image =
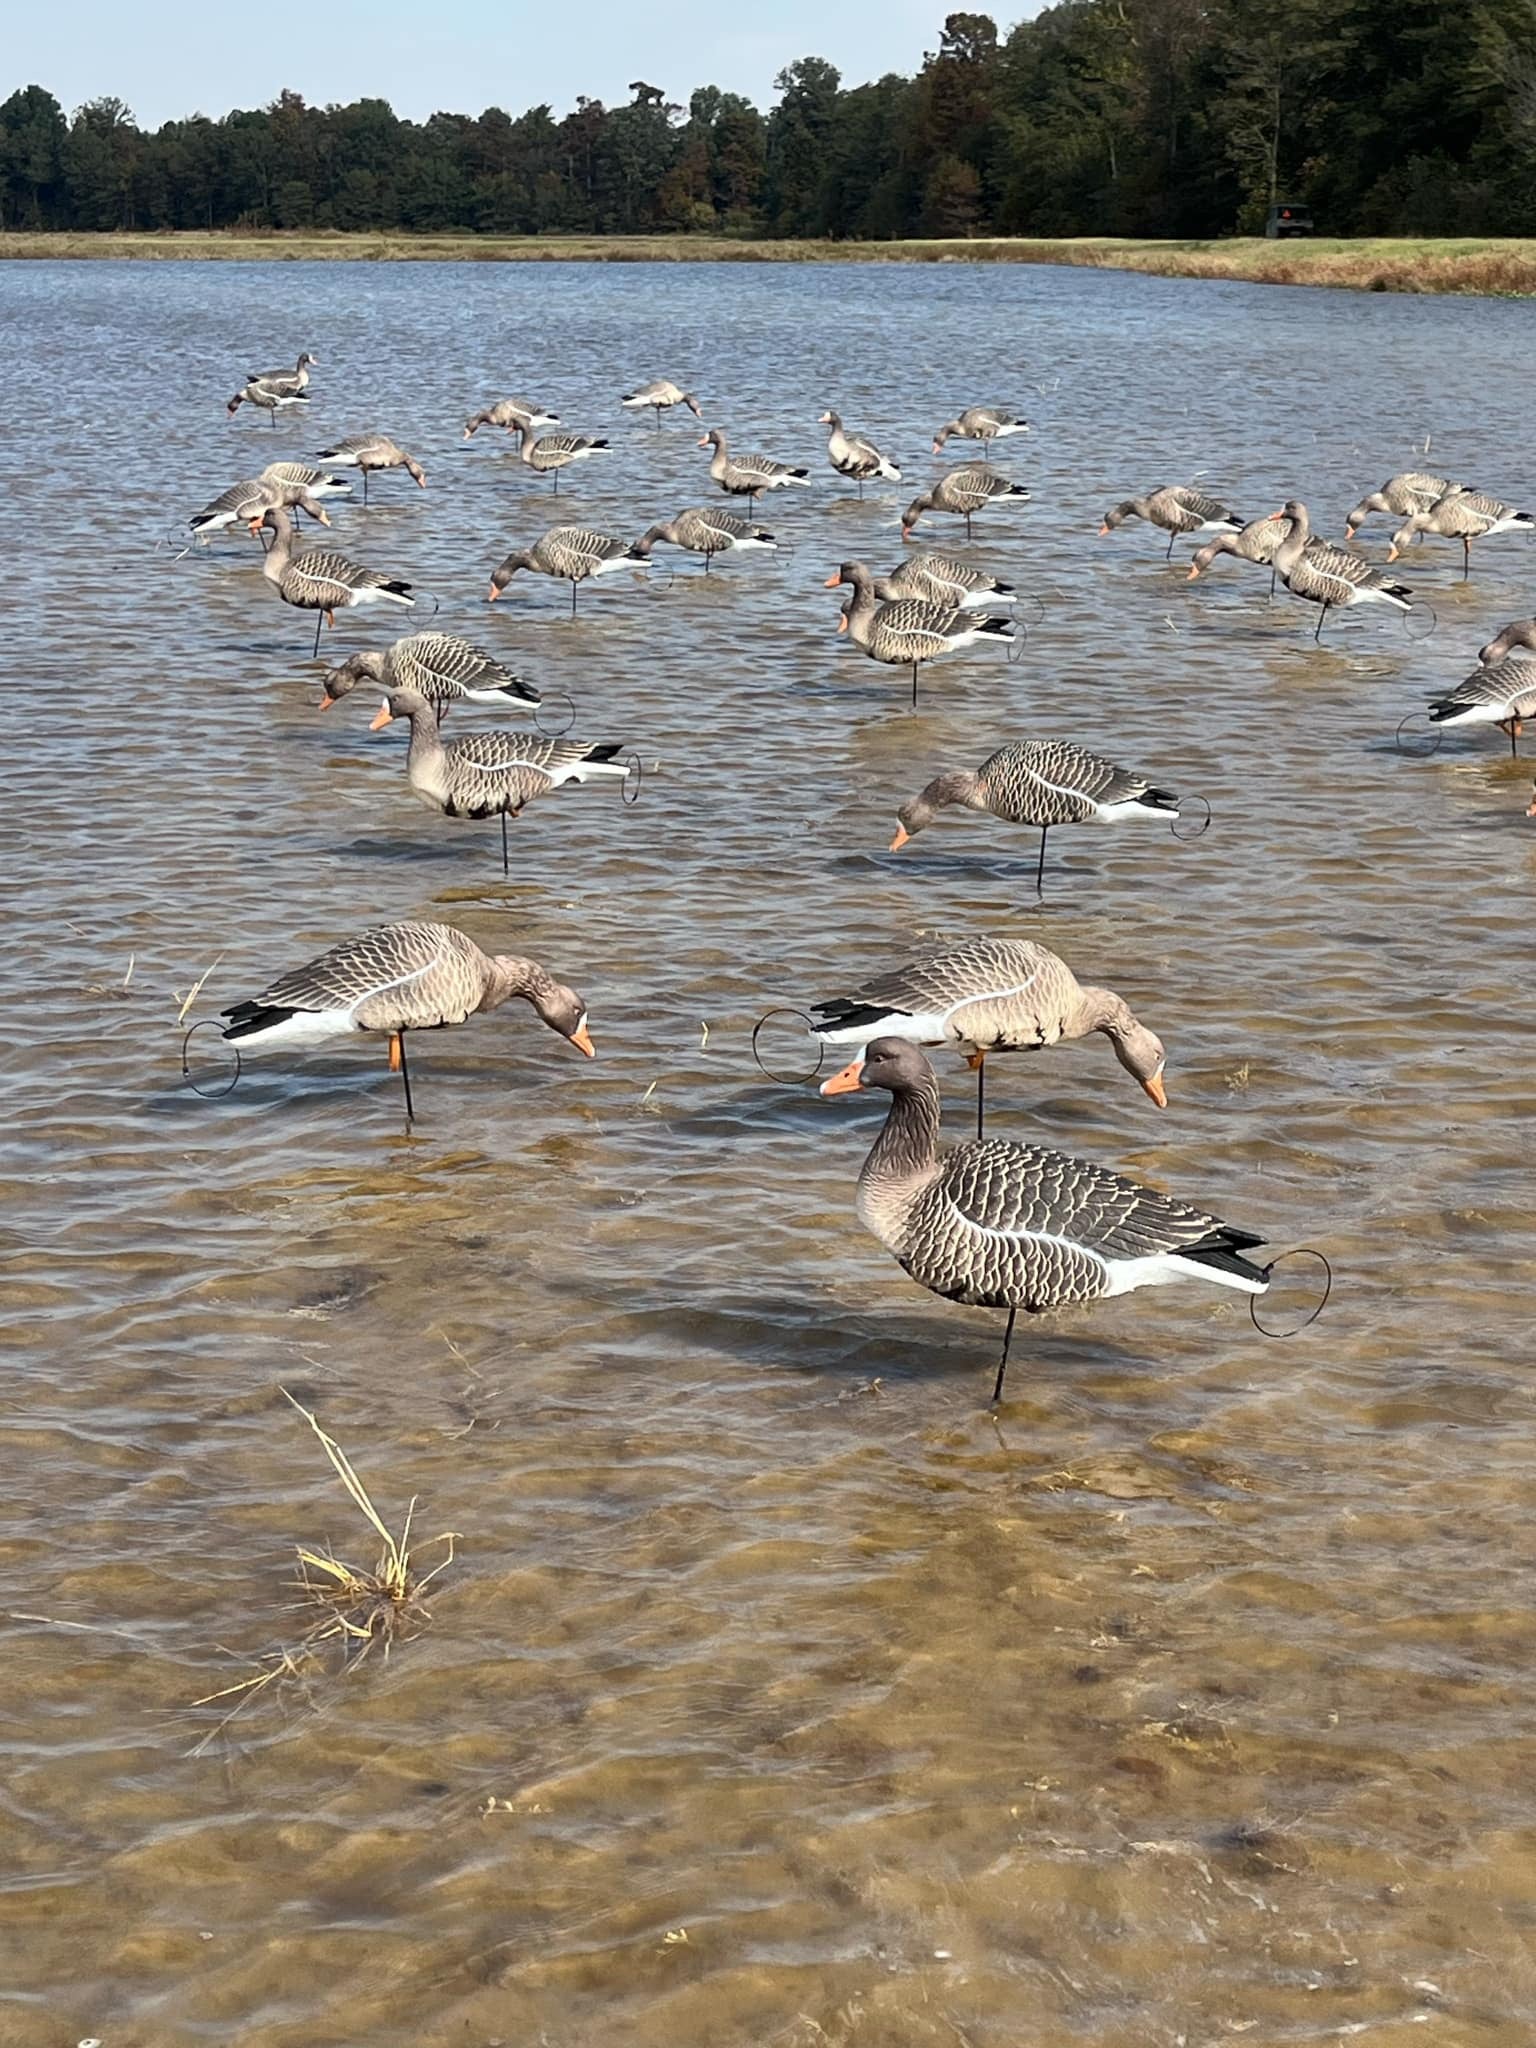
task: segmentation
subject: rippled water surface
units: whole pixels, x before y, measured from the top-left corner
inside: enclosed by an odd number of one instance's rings
[[[1196,475],[1252,515],[1298,492],[1329,532],[1361,491],[1422,459],[1529,503],[1530,309],[1031,268],[7,265],[0,286],[6,369],[5,1128],[4,1857],[0,2038],[7,2046],[751,2048],[1162,2048],[1331,2041],[1527,2048],[1536,2028],[1528,1292],[1530,773],[1495,732],[1409,759],[1392,732],[1536,594],[1524,541],[1415,549],[1409,567],[1439,624],[1420,642],[1386,612],[1315,621],[1230,560],[1194,586],[1145,525],[1094,538],[1107,503]],[[1021,1332],[1006,1406],[987,1411],[998,1318],[928,1297],[857,1226],[852,1184],[883,1106],[765,1080],[749,1056],[753,1020],[901,958],[918,934],[1033,934],[1124,995],[1168,1042],[1170,1109],[1160,1117],[1097,1040],[995,1068],[990,1127],[1092,1154],[1334,1261],[1334,1301],[1304,1337],[1266,1342],[1236,1296],[1191,1287],[1129,1297]],[[389,431],[426,464],[336,513],[336,542],[438,598],[437,624],[475,634],[651,765],[638,806],[597,785],[531,807],[503,882],[496,828],[439,819],[409,798],[400,730],[370,735],[371,692],[321,718],[307,620],[277,604],[244,537],[175,562],[156,542],[228,481],[362,427]],[[449,917],[490,948],[533,953],[587,996],[600,1058],[587,1065],[520,1006],[415,1044],[413,1132],[378,1045],[262,1065],[218,1102],[180,1085],[178,1009],[205,1017],[367,921]],[[902,680],[846,648],[823,577],[846,556],[887,564],[934,424],[979,400],[1022,405],[1036,430],[1003,452],[1034,500],[981,521],[972,552],[1039,602],[1022,662],[977,650],[934,669],[913,717]],[[657,373],[688,381],[741,444],[811,465],[815,488],[763,508],[792,551],[589,588],[573,626],[563,588],[525,576],[484,605],[498,557],[569,514],[627,535],[710,494],[692,420],[634,421],[616,395]],[[221,1708],[190,1709],[307,1626],[288,1590],[295,1542],[368,1559],[371,1542],[282,1387],[337,1433],[390,1521],[462,1536],[424,1633],[358,1670],[273,1688],[203,1749]],[[954,812],[893,858],[893,809],[931,775],[1026,734],[1072,736],[1212,802],[1210,835],[1062,832],[1039,900],[1031,834]],[[553,497],[462,418],[503,391],[526,392],[613,445]],[[891,448],[907,477],[860,505],[826,468],[816,414],[830,403]],[[310,347],[323,359],[303,423],[223,414],[241,371]],[[965,1135],[971,1082],[955,1061],[943,1073],[950,1132]],[[330,637],[339,654],[389,637],[354,613]]]

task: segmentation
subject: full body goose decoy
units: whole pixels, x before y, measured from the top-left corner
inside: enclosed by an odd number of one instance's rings
[[[1504,654],[1490,661],[1484,655],[1483,664],[1448,693],[1430,703],[1427,714],[1432,723],[1451,725],[1497,724],[1509,737],[1512,757],[1518,754],[1518,741],[1526,719],[1536,716],[1536,662],[1515,654]]]
[[[847,631],[854,644],[869,657],[887,665],[911,668],[913,707],[918,703],[920,665],[944,653],[955,651],[985,639],[1007,642],[1014,638],[1014,625],[1007,617],[982,615],[972,610],[910,598],[880,603],[871,573],[864,563],[846,562],[826,580],[826,588],[851,585],[850,596],[841,613],[838,632]]]
[[[1282,514],[1291,521],[1290,532],[1275,551],[1272,563],[1291,594],[1322,606],[1313,639],[1318,640],[1329,610],[1370,602],[1384,603],[1406,612],[1413,596],[1409,588],[1392,582],[1343,545],[1312,541],[1307,507],[1298,501],[1288,500]]]
[[[885,1123],[858,1176],[857,1210],[860,1220],[918,1284],[945,1299],[1009,1311],[992,1400],[1001,1400],[1016,1315],[1081,1305],[1150,1286],[1191,1278],[1257,1295],[1267,1291],[1270,1271],[1243,1256],[1265,1240],[1092,1161],[1001,1138],[972,1141],[940,1153],[940,1092],[925,1053],[904,1038],[882,1037],[820,1088],[824,1097],[877,1088],[892,1095]]]
[[[1536,516],[1484,494],[1457,487],[1435,502],[1432,507],[1411,513],[1393,535],[1387,560],[1396,561],[1418,534],[1430,534],[1461,540],[1464,559],[1463,581],[1470,575],[1470,547],[1471,541],[1518,529],[1529,533],[1536,525]]]
[[[441,923],[409,921],[373,927],[343,941],[309,963],[280,977],[258,998],[237,1004],[221,1013],[230,1020],[222,1035],[243,1053],[283,1049],[308,1050],[364,1032],[388,1033],[390,1069],[401,1073],[408,1120],[414,1115],[404,1041],[406,1031],[455,1025],[517,997],[527,1000],[542,1020],[590,1058],[594,1056],[583,1000],[534,961],[516,956],[488,956],[462,932]]]
[[[1405,472],[1393,476],[1378,490],[1367,495],[1348,513],[1345,524],[1347,540],[1352,540],[1361,526],[1374,514],[1388,514],[1400,520],[1419,510],[1427,510],[1450,491],[1469,488],[1446,477],[1420,472]]]
[[[286,507],[273,506],[250,524],[253,532],[266,525],[274,536],[263,563],[263,575],[284,602],[298,609],[314,610],[317,615],[314,650],[317,655],[322,623],[335,627],[335,611],[384,603],[411,609],[415,603],[410,582],[364,568],[339,553],[312,551],[294,556],[292,514]],[[330,524],[322,508],[318,515],[323,523]]]
[[[874,1039],[894,1036],[922,1046],[951,1045],[964,1054],[977,1077],[977,1136],[983,1135],[985,1061],[989,1053],[1038,1049],[1100,1031],[1108,1038],[1119,1062],[1160,1109],[1166,1107],[1163,1043],[1138,1020],[1121,997],[1108,988],[1082,985],[1064,961],[1041,944],[979,936],[946,947],[860,985],[849,995],[813,1005],[816,1033],[824,1044],[862,1050]]]
[[[547,434],[534,438],[530,428],[519,425],[512,430],[517,440],[517,456],[521,463],[541,475],[553,475],[556,495],[559,488],[559,473],[563,468],[608,450],[610,444],[606,438],[564,434]]]
[[[229,487],[188,521],[191,532],[199,538],[240,525],[248,527],[261,520],[267,509],[277,506],[300,510],[319,523],[329,523],[318,498],[305,487],[255,478],[244,480]]]
[[[491,574],[489,601],[496,601],[515,573],[524,570],[571,582],[571,615],[575,617],[578,584],[592,578],[647,562],[649,556],[636,544],[578,527],[557,527],[548,530],[530,549],[513,550]]]
[[[1085,749],[1065,740],[1034,740],[1009,743],[993,752],[978,769],[941,773],[898,811],[898,829],[889,851],[898,851],[930,823],[940,809],[954,805],[989,813],[1005,821],[1036,826],[1041,833],[1037,888],[1042,884],[1048,829],[1061,825],[1117,822],[1127,818],[1171,820],[1181,815],[1177,796]]]
[[[965,610],[982,610],[1016,603],[1015,587],[983,571],[943,555],[930,553],[905,557],[884,577],[885,594],[892,598],[919,598],[929,602],[953,605]]]
[[[1169,533],[1168,558],[1178,537],[1203,532],[1240,531],[1246,523],[1218,500],[1192,486],[1164,486],[1142,497],[1125,499],[1105,513],[1098,534],[1107,536],[1132,516],[1141,518]]]
[[[858,483],[861,500],[864,482],[875,477],[900,482],[902,472],[867,437],[847,431],[839,415],[830,409],[819,416],[819,423],[830,427],[828,459],[835,472]]]
[[[407,688],[418,691],[442,718],[450,707],[466,702],[505,709],[518,704],[538,705],[542,700],[539,692],[490,654],[457,635],[431,631],[398,639],[388,649],[358,652],[326,675],[319,708],[326,711],[363,682],[383,686],[386,692]]]
[[[1029,500],[1030,494],[1027,488],[982,465],[974,464],[947,471],[925,492],[913,499],[902,516],[901,529],[903,541],[907,541],[924,513],[939,512],[965,517],[967,539],[971,538],[973,516],[992,501],[1007,498]]]
[[[233,417],[242,404],[250,404],[255,410],[267,412],[269,423],[275,428],[277,411],[305,407],[310,402],[305,391],[283,391],[254,380],[249,382],[227,401],[227,413]]]
[[[746,496],[754,500],[764,492],[792,485],[809,485],[810,478],[807,469],[782,464],[759,454],[731,455],[724,431],[712,428],[696,445],[714,449],[709,468],[710,476],[726,494]]]
[[[1023,417],[1001,408],[989,407],[969,407],[936,430],[932,445],[932,453],[940,454],[949,438],[974,439],[984,443],[1029,431],[1028,422]]]
[[[472,416],[464,424],[464,440],[470,439],[482,425],[511,430],[561,424],[559,415],[518,397],[501,399]]]
[[[248,373],[248,382],[259,384],[270,390],[289,394],[305,392],[310,379],[310,367],[319,365],[319,360],[306,350],[300,354],[294,367]]]
[[[365,506],[368,501],[369,478],[372,473],[403,468],[421,488],[426,488],[426,477],[422,466],[391,439],[380,433],[352,437],[320,452],[318,459],[359,468],[363,476]]]
[[[778,543],[773,533],[719,506],[689,508],[679,513],[673,520],[652,525],[635,545],[635,552],[648,559],[655,544],[663,542],[703,556],[707,574],[714,554],[747,550],[777,549]]]
[[[620,403],[623,408],[638,411],[653,408],[655,427],[660,430],[662,412],[683,404],[696,417],[702,420],[702,413],[696,397],[668,379],[656,379],[621,397]]]
[[[518,816],[528,802],[550,790],[597,776],[627,777],[628,767],[615,759],[622,742],[590,744],[567,737],[552,738],[536,733],[503,730],[468,734],[444,744],[433,704],[418,690],[406,688],[391,691],[370,725],[375,731],[402,717],[411,726],[406,770],[411,789],[423,804],[449,817],[501,817],[503,873],[509,872],[506,819]]]

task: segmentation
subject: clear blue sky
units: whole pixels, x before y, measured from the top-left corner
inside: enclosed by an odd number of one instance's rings
[[[678,0],[662,8],[600,0],[542,11],[479,0],[314,0],[249,12],[227,0],[145,0],[136,8],[111,0],[59,0],[17,8],[4,38],[0,96],[33,81],[56,93],[67,113],[84,100],[112,92],[127,101],[144,127],[197,111],[213,116],[266,103],[287,85],[317,103],[383,96],[403,115],[419,119],[438,109],[474,113],[491,104],[516,112],[544,101],[563,114],[579,93],[622,104],[629,80],[643,77],[682,102],[697,84],[713,83],[768,104],[776,71],[798,56],[815,54],[835,62],[849,84],[918,66],[954,0],[850,0],[836,8],[795,0],[751,10],[710,0]]]

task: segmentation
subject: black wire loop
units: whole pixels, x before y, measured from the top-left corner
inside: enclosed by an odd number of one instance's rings
[[[1316,1261],[1323,1270],[1323,1292],[1316,1304],[1301,1320],[1283,1328],[1268,1325],[1259,1319],[1258,1303],[1263,1297],[1250,1294],[1250,1317],[1255,1329],[1267,1337],[1283,1339],[1296,1335],[1316,1321],[1322,1313],[1331,1295],[1333,1279],[1332,1265],[1322,1252],[1313,1247],[1297,1247],[1278,1256],[1264,1270],[1267,1278],[1271,1279],[1278,1269],[1288,1261],[1305,1258]]]
[[[1209,829],[1212,821],[1212,809],[1209,800],[1198,794],[1182,800],[1203,806],[1203,815],[1193,829],[1180,831],[1180,825],[1185,822],[1182,815],[1171,822],[1170,829],[1174,837],[1184,842],[1201,839]]]
[[[632,753],[625,758],[625,776],[621,788],[621,801],[628,805],[633,805],[639,801],[643,779],[643,765],[638,754]]]
[[[536,729],[545,737],[559,738],[570,732],[576,720],[577,713],[574,699],[568,692],[558,691],[552,697],[546,694],[534,708],[533,717]],[[550,703],[562,700],[569,711],[564,724],[552,729],[543,723],[543,713]]]
[[[1429,720],[1428,712],[1412,712],[1405,715],[1396,728],[1393,742],[1400,753],[1416,758],[1430,758],[1439,751],[1444,736],[1443,727]],[[1421,734],[1411,730],[1419,720],[1425,721],[1426,731]]]
[[[1434,608],[1427,600],[1415,599],[1402,614],[1405,634],[1413,642],[1422,642],[1434,633],[1438,624],[1438,617]],[[1416,620],[1422,623],[1417,627],[1413,624]]]
[[[759,1044],[760,1035],[765,1026],[778,1017],[789,1016],[801,1019],[808,1033],[814,1033],[814,1027],[808,1013],[792,1007],[785,1006],[770,1010],[759,1019],[752,1032],[751,1043],[752,1056],[760,1071],[768,1078],[782,1085],[803,1085],[816,1077],[821,1071],[827,1048],[825,1041],[817,1038],[817,1054],[814,1066],[801,1073],[790,1074],[777,1071],[763,1059]]]
[[[1046,608],[1038,593],[1030,592],[1015,595],[1015,616],[1019,617],[1019,605],[1027,604],[1035,608],[1034,616],[1025,622],[1026,627],[1043,625],[1046,617]]]
[[[234,1061],[234,1072],[223,1086],[216,1087],[204,1086],[193,1074],[188,1055],[188,1048],[198,1032],[209,1029],[219,1030],[223,1044],[222,1029],[214,1019],[204,1018],[188,1029],[183,1038],[181,1060],[181,1074],[195,1093],[205,1100],[221,1099],[231,1093],[242,1077],[243,1063],[237,1046],[229,1045],[228,1049]]]
[[[1023,662],[1027,647],[1030,626],[1028,621],[1014,620],[1016,631],[1005,644],[1005,658],[1009,665],[1019,665]]]

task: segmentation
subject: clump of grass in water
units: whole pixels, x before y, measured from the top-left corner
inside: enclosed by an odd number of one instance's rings
[[[340,1649],[342,1670],[351,1670],[379,1646],[386,1659],[395,1641],[405,1639],[432,1619],[423,1597],[427,1587],[454,1560],[456,1536],[451,1530],[429,1540],[428,1548],[444,1546],[444,1554],[430,1570],[419,1576],[414,1569],[410,1534],[417,1500],[411,1498],[400,1535],[391,1534],[347,1455],[307,1409],[283,1388],[284,1396],[308,1423],[347,1493],[380,1540],[381,1549],[371,1569],[298,1545],[299,1576],[294,1583],[302,1602],[323,1610],[296,1646],[272,1652],[249,1677],[191,1702],[197,1708],[228,1700],[235,1703],[191,1753],[198,1756],[259,1695],[283,1679],[307,1677],[321,1664],[327,1645]]]

